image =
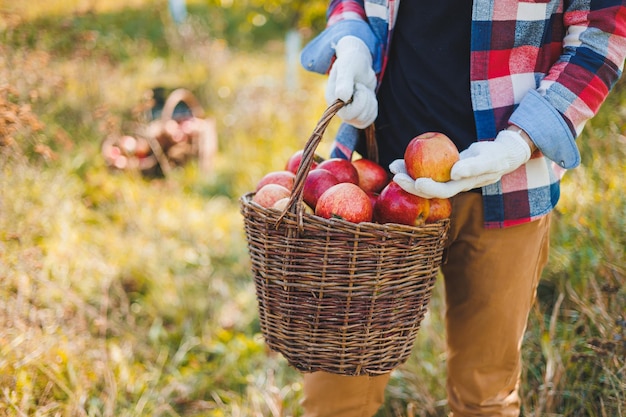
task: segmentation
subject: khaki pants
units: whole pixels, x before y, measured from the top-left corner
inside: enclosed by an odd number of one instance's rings
[[[493,417],[518,417],[521,410],[518,390],[521,372],[521,347],[529,312],[534,300],[537,286],[542,270],[548,260],[550,216],[522,225],[501,229],[483,229],[482,198],[479,193],[463,193],[453,198],[453,213],[449,238],[442,270],[444,276],[446,297],[447,363],[447,381],[448,403],[454,417],[486,416]],[[306,417],[372,417],[384,400],[384,392],[390,375],[353,377],[316,372],[304,374],[304,397],[302,403]]]

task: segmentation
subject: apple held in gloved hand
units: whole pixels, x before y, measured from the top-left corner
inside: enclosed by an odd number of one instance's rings
[[[389,167],[394,176],[393,180],[399,184],[407,192],[427,198],[449,198],[463,192],[493,184],[499,181],[503,176],[516,170],[530,159],[533,144],[531,139],[520,129],[511,131],[507,129],[499,132],[493,142],[488,140],[476,142],[459,154],[458,162],[454,162],[449,172],[449,176],[436,178],[432,172],[428,175],[422,172],[417,174],[411,170],[412,161],[399,159],[392,162]],[[434,165],[429,161],[428,166]]]
[[[434,132],[428,132],[417,136],[410,141],[405,151],[404,158],[407,174],[414,179],[425,177],[440,182],[449,181],[452,167],[459,159],[459,152],[452,140],[442,133]]]

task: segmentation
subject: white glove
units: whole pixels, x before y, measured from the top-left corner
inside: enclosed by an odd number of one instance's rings
[[[347,123],[362,129],[373,123],[378,113],[378,104],[375,92],[377,80],[372,65],[372,57],[368,48],[362,40],[353,36],[345,36],[339,40],[335,48],[336,59],[330,71],[325,96],[328,106],[339,99],[347,103],[352,97],[352,102],[339,110],[336,115]]]
[[[460,160],[453,165],[451,172],[451,181],[445,182],[437,182],[429,178],[420,178],[413,180],[407,173],[404,160],[400,159],[393,161],[389,167],[391,172],[395,174],[393,180],[401,186],[407,192],[426,198],[449,198],[461,192],[492,184],[500,180],[502,176],[513,171],[529,160],[531,155],[530,147],[519,133],[511,130],[504,130],[499,133],[494,141],[487,141],[475,142],[467,149],[460,153]]]

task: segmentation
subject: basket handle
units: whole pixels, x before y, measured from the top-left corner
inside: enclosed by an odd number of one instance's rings
[[[323,137],[323,134],[333,118],[339,110],[351,101],[345,102],[337,98],[324,112],[314,129],[304,148],[300,164],[296,172],[296,176],[289,201],[286,207],[275,223],[275,227],[278,227],[285,215],[289,212],[297,216],[299,232],[303,230],[303,219],[304,207],[302,202],[303,198],[303,189],[306,178],[314,160],[315,152]],[[373,123],[365,129],[367,150],[367,154],[368,158],[378,162],[378,152]]]
[[[173,119],[173,114],[176,107],[180,102],[185,102],[191,110],[193,117],[200,118],[204,117],[204,111],[196,97],[188,90],[184,88],[178,88],[171,92],[168,96],[164,104],[161,115],[160,122],[163,123]],[[170,174],[172,168],[163,149],[155,137],[150,134],[144,133],[143,135],[146,139],[165,177]]]
[[[185,102],[191,110],[193,116],[197,118],[202,118],[204,115],[204,110],[195,96],[188,90],[184,88],[178,88],[171,92],[167,98],[162,109],[161,118],[162,121],[167,121],[173,118],[173,114],[176,107],[180,102]]]

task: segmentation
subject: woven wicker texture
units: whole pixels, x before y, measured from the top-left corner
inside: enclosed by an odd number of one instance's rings
[[[373,375],[389,372],[407,360],[428,305],[436,279],[449,224],[448,220],[417,227],[393,224],[352,223],[339,219],[325,219],[303,212],[302,189],[305,177],[310,168],[314,152],[330,119],[344,103],[338,102],[328,108],[306,145],[290,201],[284,212],[263,208],[252,201],[253,193],[245,194],[240,200],[258,303],[258,310],[262,333],[269,348],[282,354],[292,366],[304,372],[323,371],[346,375]]]

